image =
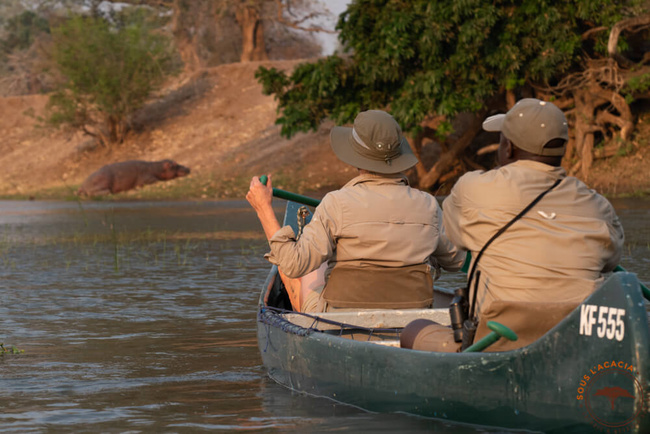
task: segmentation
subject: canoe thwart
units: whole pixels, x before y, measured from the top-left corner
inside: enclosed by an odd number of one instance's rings
[[[328,330],[339,329],[341,325],[352,324],[357,327],[372,328],[402,328],[407,324],[417,319],[423,318],[431,320],[443,325],[450,325],[450,320],[447,308],[439,309],[423,308],[425,309],[382,309],[359,311],[344,311],[326,312],[310,314],[298,313],[287,313],[283,315],[288,321],[306,328],[316,328],[320,330]]]

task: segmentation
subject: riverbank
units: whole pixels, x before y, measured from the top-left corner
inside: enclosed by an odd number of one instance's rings
[[[46,95],[0,98],[0,160],[3,170],[0,174],[0,197],[15,199],[72,199],[76,190],[86,177],[105,164],[133,159],[150,160],[173,159],[193,170],[189,177],[150,185],[138,190],[112,196],[107,200],[176,199],[207,200],[225,198],[242,198],[247,190],[250,178],[253,174],[272,173],[275,187],[319,197],[325,192],[339,187],[354,175],[353,170],[337,160],[329,148],[329,132],[333,123],[324,123],[318,132],[298,135],[290,139],[281,138],[276,124],[276,104],[272,97],[262,95],[260,86],[254,78],[255,70],[261,65],[290,70],[298,61],[276,61],[255,63],[223,65],[203,71],[191,80],[174,80],[135,117],[134,129],[125,142],[110,148],[94,148],[92,141],[76,132],[54,130],[40,126],[38,118],[44,116],[47,99]],[[606,160],[597,160],[587,182],[602,193],[610,197],[650,195],[650,172],[645,167],[650,156],[650,120],[650,116],[639,121],[639,131],[626,149],[626,153]]]

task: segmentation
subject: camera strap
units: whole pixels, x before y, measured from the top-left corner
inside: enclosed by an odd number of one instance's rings
[[[520,219],[538,203],[543,197],[560,183],[562,179],[557,179],[550,187],[541,193],[527,206],[511,220],[496,232],[486,243],[479,252],[472,266],[467,286],[468,290],[471,290],[471,284],[474,277],[475,271],[478,263],[483,254],[490,244],[501,235],[518,220]],[[470,307],[470,311],[469,318],[473,320],[476,323],[475,313],[478,288],[478,282],[479,278],[477,277]]]

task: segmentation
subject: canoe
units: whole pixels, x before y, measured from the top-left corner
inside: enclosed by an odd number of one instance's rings
[[[358,312],[332,312],[308,315],[290,311],[275,265],[270,271],[260,295],[257,328],[259,350],[269,376],[278,383],[293,390],[328,398],[374,412],[402,412],[426,417],[492,427],[550,432],[650,432],[650,332],[646,307],[638,281],[633,273],[615,273],[574,311],[537,341],[526,347],[507,352],[442,353],[419,351],[399,348],[399,335],[403,326],[415,318],[428,318],[449,325],[447,309],[378,310]],[[295,218],[299,205],[288,201],[284,221],[297,229]]]

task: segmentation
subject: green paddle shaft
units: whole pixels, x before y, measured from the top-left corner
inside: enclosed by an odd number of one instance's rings
[[[306,205],[316,207],[320,204],[320,200],[297,194],[279,189],[273,187],[273,196],[283,199]],[[263,185],[267,185],[268,177],[265,175],[260,176],[260,181]]]
[[[487,321],[486,326],[493,331],[477,342],[467,348],[462,352],[480,352],[482,351],[503,337],[511,341],[515,341],[519,338],[511,329],[504,325],[493,321]]]

